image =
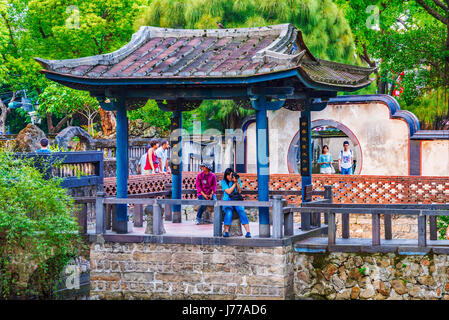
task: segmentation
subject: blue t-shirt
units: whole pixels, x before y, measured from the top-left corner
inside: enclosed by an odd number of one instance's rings
[[[331,164],[325,163],[322,162],[332,162],[332,155],[330,153],[325,155],[323,154],[321,154],[318,160],[318,163],[324,163],[321,166],[321,168],[329,168]]]
[[[229,201],[230,199],[229,195],[225,191],[225,189],[231,188],[234,183],[235,182],[231,181],[228,183],[223,179],[221,182],[221,186],[223,191],[223,201]],[[240,179],[238,179],[240,187],[242,188],[242,185]],[[234,190],[234,192],[238,191],[236,187]]]
[[[51,151],[47,149],[40,149],[35,152],[37,153],[51,153]]]

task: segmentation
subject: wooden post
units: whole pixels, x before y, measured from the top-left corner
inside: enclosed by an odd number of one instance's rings
[[[277,238],[278,239],[283,238],[283,223],[284,217],[282,205],[282,196],[278,195],[274,195],[272,201],[272,208],[273,230],[273,238]]]
[[[117,98],[116,121],[116,175],[117,191],[116,198],[127,198],[128,192],[128,122],[125,97],[121,96]],[[127,204],[116,204],[114,208],[115,217],[113,219],[113,230],[120,234],[124,234],[128,232],[128,223]]]
[[[311,220],[311,225],[315,227],[320,227],[321,225],[321,213],[317,212],[314,213],[313,212],[311,218],[312,222]]]
[[[143,227],[143,205],[139,204],[135,204],[134,207],[134,226],[137,227]]]
[[[258,201],[269,201],[269,168],[268,145],[268,131],[267,110],[261,105],[260,108],[256,110],[256,129],[257,175],[258,197]],[[270,234],[269,208],[259,207],[259,236],[269,238]]]
[[[429,215],[430,239],[431,240],[438,240],[437,233],[437,216],[435,216],[431,215],[430,217]]]
[[[172,146],[171,151],[170,158],[170,162],[172,174],[171,197],[173,199],[181,199],[182,197],[182,128],[182,114],[181,107],[177,101],[177,107],[173,114],[171,125],[171,130],[170,141]],[[182,219],[181,210],[181,205],[172,205],[172,223],[181,223]]]
[[[156,235],[160,235],[163,233],[162,230],[162,222],[163,224],[161,211],[161,205],[155,201],[155,202],[153,205],[153,234]]]
[[[111,230],[112,226],[112,205],[110,204],[106,204],[105,207],[106,224],[105,226],[106,230]]]
[[[380,246],[380,214],[376,213],[373,213],[372,216],[372,246]]]
[[[324,186],[325,192],[324,198],[330,201],[329,202],[331,205],[333,202],[333,193],[332,186],[326,185]],[[326,212],[324,215],[324,222],[327,226],[328,224],[328,216]]]
[[[221,207],[216,204],[214,206],[214,225],[213,223],[214,231],[214,237],[221,237],[222,235],[222,230]]]
[[[342,214],[342,238],[347,239],[349,239],[350,235],[350,223],[349,214]]]
[[[168,204],[166,204],[165,203],[164,208],[165,221],[172,221],[172,206]]]
[[[172,221],[173,217],[172,216],[172,206],[168,204],[166,204],[165,203],[164,208],[165,221]],[[169,192],[167,196],[166,195],[166,199],[170,199],[171,197],[171,190],[172,186],[169,182],[167,185],[166,183],[166,190]]]
[[[384,214],[384,218],[385,234],[385,239],[387,240],[391,240],[392,238],[392,216],[389,214]]]
[[[302,231],[306,231],[311,229],[311,224],[310,222],[311,218],[311,214],[309,213],[307,213],[301,212],[301,229]]]
[[[328,217],[328,245],[335,245],[336,241],[336,228],[335,213],[331,211],[327,213]]]
[[[117,204],[112,204],[111,207],[111,230],[117,232]]]
[[[284,220],[284,235],[286,236],[290,236],[294,235],[294,214],[293,212],[289,212],[285,213],[283,210]],[[287,206],[288,204],[287,200],[285,199],[282,200],[283,204],[283,207]]]
[[[422,214],[422,211],[420,211],[420,213],[418,217],[418,246],[421,247],[426,247],[426,216]]]
[[[88,210],[87,203],[83,203],[81,204],[81,208],[77,213],[77,217],[78,223],[81,228],[81,232],[84,234],[87,233],[87,214]]]
[[[105,212],[103,203],[105,195],[105,193],[101,191],[96,193],[96,203],[95,207],[96,217],[96,234],[101,234],[105,233],[106,229],[105,228]]]

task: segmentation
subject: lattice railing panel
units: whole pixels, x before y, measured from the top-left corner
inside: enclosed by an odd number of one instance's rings
[[[313,189],[323,191],[325,185],[333,186],[334,203],[357,203],[380,204],[409,203],[449,203],[449,177],[396,176],[392,177],[383,176],[331,175],[313,175]],[[133,194],[162,191],[167,183],[171,183],[171,175],[154,174],[156,175],[130,176],[128,183],[128,193]],[[269,186],[270,190],[301,190],[301,177],[296,174],[278,174],[270,176]],[[240,174],[243,188],[249,190],[257,190],[257,174]],[[183,177],[183,189],[195,189],[196,172],[184,172]],[[107,195],[116,195],[115,178],[104,178],[104,189]],[[298,204],[301,200],[301,196],[287,196],[288,202]],[[247,195],[246,200],[257,200],[257,195]],[[218,188],[220,188],[220,182],[223,174],[217,174]],[[195,198],[197,195],[187,195],[187,198]]]

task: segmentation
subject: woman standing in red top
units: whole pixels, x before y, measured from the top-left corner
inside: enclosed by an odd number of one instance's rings
[[[154,139],[150,141],[150,147],[147,153],[147,157],[146,162],[144,169],[144,174],[156,173],[159,166],[159,161],[155,153],[156,149],[160,146],[157,140]]]

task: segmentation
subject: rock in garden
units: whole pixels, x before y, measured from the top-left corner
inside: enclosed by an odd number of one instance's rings
[[[360,288],[358,287],[353,287],[351,290],[351,299],[357,299],[360,293]]]
[[[426,275],[424,276],[419,276],[417,279],[420,284],[428,286],[434,286],[436,284],[434,279],[430,275]]]
[[[373,286],[371,285],[367,285],[365,289],[360,292],[360,298],[364,299],[368,299],[375,295],[375,291]]]
[[[325,280],[330,280],[331,276],[338,270],[337,266],[336,266],[333,264],[327,264],[323,270],[322,269],[323,276],[327,279]]]
[[[86,131],[80,127],[74,126],[69,126],[60,132],[55,138],[54,144],[60,146],[58,147],[62,148],[68,151],[69,143],[75,136],[79,138],[81,144],[84,144],[86,150],[91,150],[94,145],[94,141],[87,131]]]
[[[405,283],[401,280],[392,280],[390,284],[397,294],[401,295],[406,293],[406,287]]]
[[[143,131],[143,134],[141,136],[144,138],[151,138],[156,136],[157,132],[156,127],[153,126]]]
[[[40,140],[46,137],[44,132],[37,126],[32,124],[28,124],[25,128],[20,131],[15,140],[15,150],[19,152],[34,152],[40,149]]]

